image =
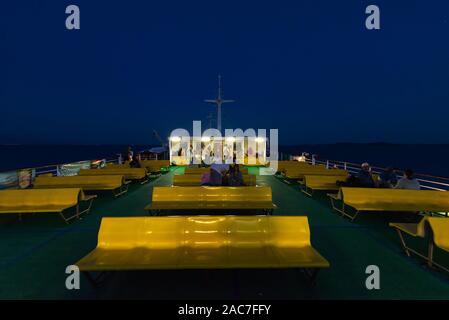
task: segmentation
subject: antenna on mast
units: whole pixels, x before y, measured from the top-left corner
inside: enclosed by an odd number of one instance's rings
[[[203,100],[207,103],[209,103],[217,105],[217,128],[220,133],[222,128],[221,119],[221,107],[223,103],[231,103],[236,101],[234,100],[226,100],[222,98],[222,91],[221,76],[219,73],[218,78],[218,97],[215,99],[211,99]]]

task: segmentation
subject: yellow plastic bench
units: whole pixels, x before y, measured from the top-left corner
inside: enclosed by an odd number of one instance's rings
[[[120,175],[124,176],[126,180],[138,180],[144,183],[148,181],[148,176],[147,172],[145,168],[121,168],[107,167],[103,169],[82,169],[78,172],[80,176],[88,176],[88,175],[92,176],[105,175]]]
[[[440,217],[425,217],[418,223],[390,223],[390,226],[397,230],[402,246],[406,254],[410,257],[410,252],[424,259],[428,262],[429,267],[435,266],[449,272],[448,268],[434,261],[434,245],[444,251],[449,252],[449,219]],[[404,235],[415,237],[425,238],[427,232],[430,232],[427,254],[420,253],[406,244]]]
[[[309,163],[300,161],[278,161],[277,164],[277,171],[280,172],[285,172],[286,170],[286,169],[298,167],[306,167],[311,166]]]
[[[124,176],[120,175],[86,176],[83,175],[79,176],[58,176],[46,177],[40,176],[35,179],[32,187],[41,189],[58,188],[80,188],[86,191],[111,190],[114,196],[116,197],[127,192],[129,183],[125,181]]]
[[[185,174],[202,174],[210,172],[211,169],[209,168],[202,167],[200,168],[185,168],[184,173]],[[246,168],[240,167],[239,170],[242,174],[248,174],[248,168]]]
[[[429,190],[416,190],[394,189],[372,188],[357,188],[343,187],[337,196],[330,196],[333,209],[354,220],[360,211],[380,211],[403,212],[449,212],[449,192]],[[356,210],[354,216],[345,211],[345,206],[350,206]],[[336,200],[341,201],[341,208],[338,208],[335,204]]]
[[[337,184],[337,182],[346,180],[347,176],[342,176],[336,175],[338,176],[316,175],[305,175],[303,180],[302,185],[301,191],[307,195],[311,196],[315,190],[326,191],[338,191],[340,187]]]
[[[193,209],[197,210],[218,209],[252,209],[263,210],[270,214],[276,207],[272,202],[272,191],[270,186],[258,187],[243,186],[241,187],[217,187],[203,186],[195,187],[186,186],[184,187],[153,187],[152,200],[151,204],[145,207],[146,210],[154,211],[165,210],[180,210]]]
[[[323,166],[315,166],[309,165],[311,166],[304,167],[286,168],[285,172],[285,176],[289,179],[295,180],[299,180],[304,178],[304,176],[309,175],[333,176],[348,177],[348,171],[341,169],[327,169]]]
[[[174,175],[173,178],[173,185],[176,186],[199,186],[201,185],[201,181],[202,175],[198,174],[189,174],[185,175]],[[256,184],[256,176],[252,174],[242,174],[245,185],[250,186],[255,186]]]
[[[103,218],[98,235],[97,247],[76,263],[81,271],[101,271],[183,269],[226,269],[259,268],[269,269],[282,268],[298,268],[312,271],[313,277],[322,268],[329,268],[329,262],[314,249],[310,240],[310,231],[307,216],[189,216],[183,217],[175,217],[142,217],[120,218]]]
[[[81,214],[89,212],[93,201],[96,196],[86,196],[80,188],[64,188],[62,189],[26,189],[20,190],[16,189],[10,190],[4,190],[0,191],[0,214],[19,214],[19,218],[23,213],[58,213],[67,224],[72,219],[76,217],[79,218]],[[75,215],[66,218],[63,211],[73,207],[75,207]],[[80,212],[80,202],[88,202],[88,208]]]
[[[142,167],[146,168],[150,173],[157,173],[161,171],[161,168],[167,167],[170,165],[169,160],[142,160],[141,163]]]

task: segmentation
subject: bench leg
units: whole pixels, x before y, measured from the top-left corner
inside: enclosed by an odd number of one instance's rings
[[[59,213],[61,217],[66,224],[69,224],[69,220],[70,220],[74,217],[76,217],[76,215],[72,216],[73,217],[67,218],[65,217],[61,211],[60,213]]]
[[[129,186],[129,184],[124,185],[120,186],[119,191],[117,194],[114,189],[112,192],[115,199],[116,198],[126,193],[127,193]]]
[[[91,209],[93,202],[93,200],[96,198],[93,198],[89,200],[89,202],[88,207],[84,210],[80,212],[79,213],[78,217],[79,219],[79,215],[86,213],[89,213]]]
[[[403,236],[401,230],[397,229],[396,229],[400,239],[401,243],[402,246],[407,256],[410,257],[411,255],[410,256],[410,251],[406,244]]]
[[[309,197],[313,197],[313,193],[312,189],[309,193],[309,189],[304,183],[300,188],[301,192],[309,196]]]
[[[148,181],[149,183],[149,178],[147,175],[147,177],[142,179],[140,183],[142,185],[147,183]]]
[[[432,268],[433,266],[434,247],[433,241],[432,239],[429,239],[428,250],[428,264],[429,268]]]

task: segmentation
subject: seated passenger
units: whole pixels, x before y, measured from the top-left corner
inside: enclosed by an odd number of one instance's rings
[[[211,167],[210,172],[210,180],[209,182],[211,186],[221,186],[222,184],[222,173],[214,167]]]
[[[404,177],[400,179],[394,188],[398,189],[421,190],[419,181],[415,178],[414,177],[414,172],[410,169],[406,169],[404,172]]]
[[[355,177],[356,179],[356,183],[358,187],[363,187],[372,188],[376,186],[373,177],[371,173],[371,169],[369,164],[365,162],[361,166],[361,170],[357,173]]]
[[[228,177],[229,186],[242,186],[246,185],[244,183],[243,176],[239,169],[239,165],[238,164],[234,164],[236,165],[230,167]]]
[[[210,172],[207,172],[203,174],[201,178],[201,186],[208,186],[212,185],[210,183]]]
[[[132,158],[132,160],[129,164],[130,168],[141,168],[141,164],[137,155],[135,155]]]
[[[397,175],[395,169],[388,167],[380,176],[380,187],[383,188],[393,188],[397,183]]]

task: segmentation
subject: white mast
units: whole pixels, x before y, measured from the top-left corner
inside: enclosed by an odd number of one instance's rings
[[[213,99],[204,100],[205,102],[210,103],[217,105],[217,129],[221,132],[222,127],[221,122],[221,107],[223,103],[229,103],[236,102],[233,100],[226,100],[222,99],[222,94],[221,79],[221,75],[218,75],[218,96],[216,99],[212,100]]]

